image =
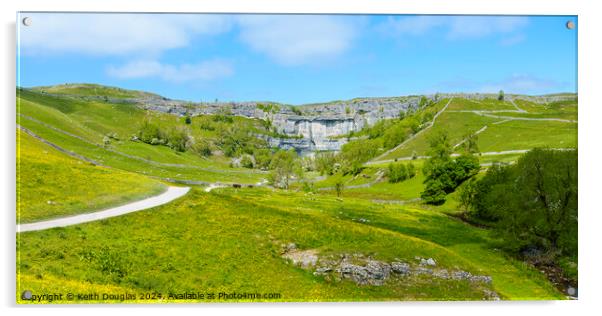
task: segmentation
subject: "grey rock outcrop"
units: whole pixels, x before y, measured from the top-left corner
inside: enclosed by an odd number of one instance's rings
[[[432,258],[427,259],[416,257],[419,263],[415,265],[397,259],[389,263],[384,261],[377,260],[359,253],[321,256],[318,251],[313,249],[305,250],[298,249],[294,243],[282,244],[282,257],[289,260],[294,264],[304,269],[312,269],[314,275],[323,277],[329,280],[341,281],[347,279],[361,286],[383,286],[390,278],[410,278],[414,277],[427,278],[435,278],[445,280],[465,281],[487,286],[492,283],[492,277],[484,275],[474,275],[469,272],[461,270],[449,270],[442,268],[436,268],[436,261]],[[500,299],[494,291],[487,290],[485,294],[488,299]]]
[[[194,103],[158,97],[149,97],[134,99],[120,99],[119,102],[132,102],[142,108],[181,116],[186,115],[227,114],[249,118],[265,120],[269,120],[277,132],[287,137],[269,137],[268,142],[271,146],[286,149],[292,148],[303,154],[318,151],[337,151],[347,142],[346,138],[340,136],[359,131],[363,128],[374,124],[381,120],[399,117],[400,113],[404,113],[418,108],[421,97],[416,96],[392,98],[366,98],[320,104],[296,106],[257,102],[208,102]],[[265,104],[275,104],[268,111]]]
[[[380,285],[384,284],[385,280],[388,279],[391,272],[391,266],[386,263],[369,259],[365,265],[357,265],[345,260],[341,262],[340,266],[336,271],[340,273],[341,277],[353,280],[356,284],[363,285]]]

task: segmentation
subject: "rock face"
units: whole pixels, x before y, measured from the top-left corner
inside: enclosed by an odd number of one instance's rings
[[[266,103],[256,102],[233,102],[193,103],[156,97],[151,97],[127,100],[114,100],[118,102],[133,102],[145,109],[183,116],[187,114],[194,115],[227,113],[233,115],[264,120],[269,120],[278,132],[287,137],[277,138],[267,138],[268,142],[271,146],[286,149],[292,148],[303,154],[311,153],[317,151],[337,151],[347,142],[346,138],[340,136],[359,131],[366,126],[372,125],[381,120],[399,117],[400,113],[418,109],[421,97],[417,96],[392,98],[367,98],[321,104],[294,106],[269,103],[270,107],[266,107]],[[429,96],[430,100],[435,96]]]

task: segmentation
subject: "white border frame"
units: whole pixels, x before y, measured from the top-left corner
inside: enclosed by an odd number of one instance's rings
[[[280,1],[256,1],[234,0],[210,1],[162,0],[130,1],[116,0],[95,1],[56,0],[52,1],[34,0],[1,2],[2,30],[2,67],[4,74],[0,77],[3,100],[2,131],[4,149],[1,162],[3,178],[0,194],[4,204],[2,234],[3,258],[0,262],[4,282],[0,288],[0,303],[5,312],[59,314],[64,316],[84,313],[96,315],[117,312],[131,313],[135,309],[144,309],[143,313],[164,314],[171,308],[177,309],[177,313],[208,313],[224,312],[261,314],[305,314],[319,312],[331,314],[362,314],[380,312],[400,314],[491,315],[525,314],[529,313],[563,315],[593,311],[596,306],[601,282],[599,265],[602,257],[597,250],[602,216],[596,197],[600,195],[597,179],[602,179],[601,167],[597,160],[602,152],[599,148],[602,129],[599,120],[602,115],[599,84],[602,71],[599,60],[602,55],[600,49],[601,13],[597,8],[597,1],[521,0],[489,0],[485,1],[469,0],[417,0],[411,1],[376,0],[370,1],[354,0],[302,1],[298,0]],[[15,238],[14,234],[15,184],[15,20],[17,11],[92,11],[115,12],[200,12],[249,13],[313,13],[462,14],[579,15],[578,32],[579,40],[578,63],[580,108],[579,113],[579,209],[581,217],[579,228],[580,251],[579,260],[580,284],[578,301],[539,302],[508,302],[490,303],[468,302],[333,303],[301,304],[294,303],[274,304],[244,304],[144,306],[103,306],[99,308],[83,307],[23,307],[15,305]]]

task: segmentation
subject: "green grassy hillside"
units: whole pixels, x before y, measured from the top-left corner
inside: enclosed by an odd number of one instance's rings
[[[136,98],[152,96],[158,96],[155,94],[145,92],[101,85],[80,83],[82,84],[67,84],[48,86],[34,87],[33,90],[35,91],[52,94],[65,95],[89,96],[96,97],[123,98]]]
[[[472,226],[456,218],[462,212],[457,191],[449,194],[446,203],[437,207],[424,204],[418,199],[424,189],[423,158],[404,159],[428,154],[430,136],[445,130],[452,145],[460,144],[469,132],[477,132],[480,152],[517,151],[499,155],[485,154],[479,157],[483,171],[494,161],[514,162],[525,150],[540,146],[562,148],[577,147],[577,103],[572,101],[541,104],[525,101],[471,100],[456,98],[429,103],[402,119],[386,120],[349,136],[360,137],[330,162],[332,173],[319,171],[315,160],[294,158],[296,163],[279,168],[277,164],[256,168],[233,167],[232,158],[245,153],[271,158],[282,152],[244,146],[257,140],[257,134],[269,135],[275,131],[265,122],[240,117],[203,115],[190,118],[143,110],[132,104],[116,102],[115,98],[143,98],[150,93],[86,84],[72,84],[17,90],[17,124],[73,155],[63,153],[18,129],[18,221],[26,222],[90,211],[160,193],[168,181],[188,181],[192,189],[187,195],[162,206],[114,218],[66,227],[17,234],[17,294],[27,289],[37,293],[57,292],[142,293],[225,292],[278,293],[282,296],[267,301],[483,300],[496,297],[511,300],[566,298],[540,271],[501,250],[501,240],[489,230]],[[435,273],[392,275],[381,285],[360,284],[339,275],[335,268],[322,274],[316,267],[301,268],[285,257],[291,243],[297,250],[317,256],[320,264],[348,260],[357,265],[367,261],[408,263],[413,269],[421,269],[420,258],[436,260]],[[189,148],[179,151],[163,139],[149,142],[142,141],[140,132],[145,121],[164,134],[185,130],[192,140],[206,144],[212,153],[206,156]],[[268,187],[204,189],[209,182],[257,184],[288,168],[296,170],[289,190]],[[416,176],[397,183],[389,183],[387,173],[390,164],[411,164],[415,165]],[[445,276],[455,271],[493,278],[491,283]],[[351,168],[344,159],[352,159],[371,149],[374,154]],[[236,146],[236,155],[226,155],[227,146]],[[136,302],[170,302],[166,299]],[[342,182],[339,193],[333,188]],[[372,164],[364,164],[371,156]]]
[[[516,100],[517,109],[510,101],[487,100],[477,101],[458,98],[454,98],[448,107],[439,116],[433,125],[402,145],[374,160],[387,160],[405,157],[410,157],[414,154],[420,156],[427,155],[428,147],[428,140],[431,136],[443,131],[447,132],[451,144],[456,145],[460,144],[469,133],[479,132],[477,144],[481,152],[492,152],[529,149],[534,147],[573,148],[577,146],[577,103],[572,101],[556,102],[548,104],[539,104],[522,100]],[[455,151],[460,151],[461,147],[457,146]]]
[[[149,119],[165,129],[184,125],[181,119],[173,115],[147,112],[138,108],[131,104],[114,104],[57,97],[21,90],[18,97],[18,123],[47,140],[105,165],[165,179],[172,179],[217,182],[215,181],[230,182],[255,183],[265,178],[265,174],[259,171],[251,171],[247,169],[229,167],[229,160],[222,156],[215,156],[206,159],[190,152],[179,153],[165,146],[152,146],[139,142],[130,141],[131,135],[135,135],[143,121]],[[192,124],[191,132],[194,137],[201,139],[206,137],[198,124]],[[257,125],[252,120],[237,118],[230,124],[235,125]],[[105,145],[102,140],[108,135],[112,135],[111,144]]]
[[[89,164],[66,155],[23,132],[18,129],[17,134],[18,143],[17,158],[18,177],[17,182],[17,221],[22,223],[92,211],[154,195],[164,190],[166,186],[155,180],[136,174]]]

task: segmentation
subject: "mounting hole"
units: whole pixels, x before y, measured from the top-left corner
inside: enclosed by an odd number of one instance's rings
[[[575,25],[573,21],[569,21],[567,22],[566,23],[566,28],[570,30],[574,29]]]
[[[26,26],[30,26],[32,23],[32,19],[29,17],[24,17],[22,20],[23,25]]]

